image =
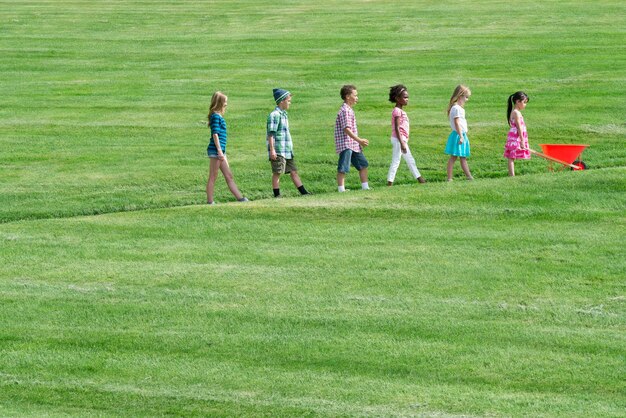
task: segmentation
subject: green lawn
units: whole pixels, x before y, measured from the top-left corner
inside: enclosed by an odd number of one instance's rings
[[[568,416],[624,416],[626,405],[626,250],[626,120],[626,6],[618,1],[442,2],[239,1],[0,1],[0,416]],[[590,171],[548,173],[546,161],[536,158],[516,165],[517,178],[509,180],[502,153],[507,130],[505,98],[521,88],[532,98],[524,114],[533,148],[540,143],[589,143],[583,155]],[[345,82],[358,85],[360,102],[355,109],[361,135],[369,139],[371,192],[336,193],[333,123],[340,104],[339,89]],[[289,115],[301,177],[314,196],[301,198],[285,178],[283,200],[271,200],[270,172],[265,150],[265,119],[272,106],[273,87],[285,87],[295,94]],[[220,206],[205,206],[207,128],[205,122],[211,93],[219,89],[228,94],[229,157],[238,185],[253,202],[236,204],[220,178],[216,193]],[[449,130],[445,107],[457,83],[469,84],[474,94],[466,107],[473,153],[469,162],[477,181],[446,183],[443,149]],[[413,153],[428,184],[414,186],[404,165],[393,188],[384,187],[391,155],[389,86],[401,82],[409,86]],[[347,187],[358,189],[358,175],[348,175]]]
[[[179,414],[218,415],[468,415],[621,416],[625,407],[625,352],[624,239],[626,192],[623,168],[557,175],[542,175],[451,184],[428,184],[417,191],[409,185],[376,191],[216,206],[194,206],[91,217],[7,223],[0,230],[3,251],[1,323],[0,413],[140,415]]]
[[[360,103],[355,107],[361,134],[372,142],[366,153],[371,162],[371,184],[383,186],[391,155],[389,86],[401,82],[409,86],[411,102],[407,109],[412,125],[413,150],[419,167],[428,180],[445,179],[444,144],[450,129],[444,112],[455,85],[467,83],[474,93],[466,108],[474,152],[469,164],[477,178],[506,176],[506,161],[501,158],[507,130],[506,97],[523,88],[532,98],[525,113],[532,147],[540,143],[585,143],[591,145],[584,155],[591,168],[626,166],[623,84],[626,78],[626,7],[619,1],[571,2],[528,2],[511,7],[510,2],[464,1],[455,7],[439,2],[377,2],[293,1],[271,8],[273,2],[256,1],[220,2],[99,1],[0,1],[3,82],[0,86],[0,221],[66,216],[203,203],[207,167],[206,150],[209,134],[204,124],[211,95],[218,88],[229,95],[229,154],[234,173],[243,192],[255,200],[272,196],[265,147],[265,119],[273,107],[272,87],[290,88],[294,95],[290,118],[301,175],[308,188],[318,193],[334,191],[335,161],[332,127],[340,104],[339,88],[347,82],[359,87]],[[521,174],[545,172],[544,160],[519,165]],[[216,198],[221,201],[232,198],[221,181]],[[398,184],[411,182],[406,168],[399,171]],[[354,174],[347,185],[358,182]]]

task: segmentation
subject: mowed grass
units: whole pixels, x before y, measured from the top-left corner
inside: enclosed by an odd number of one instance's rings
[[[170,2],[150,1],[3,1],[0,67],[4,78],[0,88],[0,221],[91,214],[203,203],[207,168],[206,149],[209,135],[204,122],[212,92],[219,89],[229,95],[229,159],[242,192],[254,199],[271,197],[270,176],[265,148],[265,120],[273,107],[272,88],[280,86],[294,92],[290,121],[301,176],[308,188],[318,193],[333,191],[336,166],[332,128],[340,103],[339,88],[347,82],[359,87],[360,102],[356,108],[360,134],[372,141],[366,152],[370,160],[371,184],[383,186],[390,158],[390,104],[387,100],[389,86],[400,82],[408,85],[412,100],[407,110],[412,123],[412,148],[424,177],[434,182],[445,179],[444,143],[450,130],[444,109],[456,84],[467,83],[475,93],[467,107],[473,155],[469,163],[476,177],[501,177],[507,175],[503,147],[507,130],[505,99],[516,90],[524,90],[532,97],[525,114],[532,146],[539,150],[538,143],[589,143],[583,157],[592,169],[626,165],[623,87],[626,77],[626,7],[619,1],[573,2],[526,2],[511,8],[510,2],[477,1],[448,4],[435,1],[394,2],[289,1],[280,3],[253,1]],[[546,162],[538,159],[518,165],[518,174],[544,173]],[[221,181],[216,196],[218,202],[232,198]],[[411,182],[408,171],[401,169],[397,184]],[[284,193],[297,194],[287,183]],[[349,177],[349,187],[357,182],[355,175]]]
[[[51,416],[623,416],[626,409],[625,170],[626,6],[617,1],[512,3],[495,1],[426,2],[250,1],[235,2],[85,1],[0,1],[0,72],[0,374],[0,416]],[[501,158],[506,131],[505,99],[520,88],[532,97],[525,114],[532,147],[548,142],[590,144],[583,156],[589,171],[549,173],[542,159],[517,164],[518,178],[506,179],[506,161]],[[335,193],[336,158],[332,135],[341,84],[356,83],[361,98],[356,110],[360,133],[369,138],[370,192]],[[316,195],[300,199],[286,178],[282,186],[287,199],[272,200],[265,146],[265,118],[272,107],[271,88],[281,86],[295,93],[289,116],[301,178]],[[207,111],[211,93],[219,88],[229,96],[229,157],[238,185],[254,202],[205,206]],[[388,86],[401,82],[409,86],[413,152],[429,184],[416,186],[402,165],[394,189],[384,187],[390,156]],[[466,108],[472,142],[470,165],[477,181],[444,183],[446,158],[442,152],[449,129],[444,111],[452,89],[459,83],[469,84],[474,93]],[[216,198],[223,203],[233,199],[220,178]],[[359,188],[356,172],[349,174],[348,187]]]
[[[323,415],[428,416],[622,416],[626,403],[624,256],[624,168],[565,174],[427,185],[293,199],[256,201],[247,205],[195,206],[89,217],[7,223],[0,230],[2,244],[0,329],[0,415],[226,415],[281,416]]]

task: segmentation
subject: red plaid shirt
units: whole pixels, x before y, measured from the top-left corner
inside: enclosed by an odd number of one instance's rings
[[[358,137],[358,133],[355,115],[353,109],[348,104],[344,103],[340,109],[337,116],[334,133],[335,137],[336,153],[338,154],[347,149],[350,149],[356,152],[362,152],[362,148],[358,142],[348,136],[343,130],[347,127]]]

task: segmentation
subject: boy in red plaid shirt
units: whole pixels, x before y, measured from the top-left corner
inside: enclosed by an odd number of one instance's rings
[[[355,115],[352,108],[358,101],[358,93],[356,87],[352,85],[345,85],[340,89],[340,94],[344,102],[338,113],[336,121],[334,134],[335,138],[336,152],[339,156],[337,177],[338,191],[345,192],[345,176],[349,171],[351,163],[358,170],[363,190],[369,190],[368,179],[368,162],[363,153],[363,148],[369,144],[369,140],[358,137],[358,132]]]

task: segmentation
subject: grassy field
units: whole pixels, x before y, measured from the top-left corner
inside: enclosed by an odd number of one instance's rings
[[[450,130],[444,112],[455,84],[468,83],[474,93],[467,109],[473,155],[470,163],[476,177],[505,177],[507,164],[501,157],[506,131],[506,97],[521,88],[532,97],[525,114],[532,146],[542,143],[588,143],[585,159],[592,168],[626,166],[623,87],[626,76],[626,8],[619,1],[575,2],[528,2],[517,6],[514,14],[509,2],[477,1],[460,2],[456,9],[439,2],[286,2],[278,8],[257,0],[240,2],[187,2],[113,1],[101,2],[21,1],[2,2],[2,41],[0,104],[0,221],[79,215],[202,203],[207,168],[206,147],[209,138],[204,121],[212,92],[219,89],[229,95],[229,155],[235,175],[243,191],[254,200],[271,196],[265,147],[265,119],[273,107],[271,88],[281,86],[295,93],[290,118],[301,175],[310,190],[319,193],[333,191],[336,166],[333,141],[333,123],[340,104],[339,89],[346,82],[358,86],[361,100],[356,109],[361,134],[373,142],[368,151],[373,185],[384,185],[391,152],[389,142],[391,105],[387,100],[389,86],[401,82],[409,86],[412,99],[407,110],[411,119],[414,155],[427,180],[445,179],[444,143]],[[545,172],[544,160],[521,164],[518,171],[527,174]],[[231,198],[223,184],[217,191],[218,201]],[[411,181],[405,168],[396,180],[400,184]]]
[[[538,2],[461,1],[453,5],[439,2],[227,1],[0,1],[0,265],[0,416],[151,416],[624,416],[626,405],[626,303],[624,232],[626,225],[626,100],[626,7],[620,1]],[[507,130],[505,100],[520,88],[532,97],[525,113],[532,147],[540,143],[585,143],[588,171],[548,173],[545,160],[535,159],[517,165],[518,178],[506,179],[506,162],[501,156]],[[339,88],[347,82],[358,85],[360,102],[355,108],[361,134],[370,139],[370,192],[335,193],[334,117],[340,105]],[[294,92],[290,119],[301,177],[315,195],[301,199],[285,180],[283,201],[272,201],[264,131],[273,86]],[[229,96],[229,159],[240,188],[254,202],[205,206],[207,111],[211,92],[220,89]],[[428,185],[415,186],[402,165],[394,188],[383,187],[390,158],[388,87],[400,82],[409,86],[413,152]],[[470,164],[477,181],[444,183],[446,158],[442,152],[449,129],[444,107],[457,83],[469,84],[474,94],[466,107],[473,153]],[[233,200],[220,178],[217,201]],[[347,185],[358,189],[357,174],[351,173]]]
[[[472,184],[429,184],[415,194],[409,187],[277,201],[263,200],[244,205],[201,206],[77,218],[7,223],[0,230],[4,258],[1,307],[0,414],[107,415],[370,415],[622,416],[626,403],[624,256],[625,169],[619,168],[564,175],[539,175],[516,179],[477,180]]]

